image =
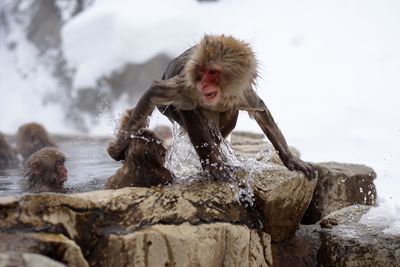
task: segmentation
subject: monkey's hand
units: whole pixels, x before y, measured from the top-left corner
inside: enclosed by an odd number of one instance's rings
[[[316,168],[311,164],[307,162],[305,162],[300,159],[293,156],[292,156],[283,162],[286,167],[290,170],[297,170],[303,172],[308,179],[311,180],[312,180],[318,176],[318,172]]]
[[[117,161],[124,160],[125,160],[125,155],[129,145],[131,141],[130,134],[127,132],[120,132],[115,140],[112,141],[109,145],[107,149],[108,153],[111,157]]]

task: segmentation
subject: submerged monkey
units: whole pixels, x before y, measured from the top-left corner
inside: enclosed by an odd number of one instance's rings
[[[106,181],[105,189],[114,189],[133,186],[138,187],[148,187],[160,185],[165,185],[170,183],[174,180],[171,174],[164,166],[166,154],[166,149],[163,142],[154,132],[147,129],[141,129],[130,136],[130,142],[125,153],[123,166],[117,170],[117,172]],[[126,128],[126,125],[134,109],[125,112],[125,113],[121,120],[119,129],[120,133]],[[147,127],[147,121],[146,124],[143,128]]]
[[[216,179],[229,179],[231,175],[231,168],[223,161],[218,148],[222,138],[226,138],[236,126],[239,110],[247,111],[250,116],[254,118],[279,154],[281,160],[288,169],[301,171],[310,179],[315,178],[317,173],[315,167],[293,155],[290,151],[284,137],[266,106],[254,90],[255,80],[257,76],[257,63],[253,52],[248,44],[231,36],[219,35],[206,35],[199,43],[171,61],[164,73],[161,80],[155,81],[139,100],[126,125],[125,131],[120,131],[116,139],[109,144],[108,151],[109,155],[116,160],[124,160],[130,141],[130,135],[140,130],[147,119],[157,105],[160,112],[167,116],[171,121],[175,121],[186,130],[193,145],[199,157],[203,169]]]
[[[52,147],[47,147],[41,149],[30,156],[25,163],[23,176],[26,178],[26,184],[25,188],[27,191],[36,193],[43,192],[53,192],[66,193],[68,190],[63,187],[68,178],[68,173],[65,164],[65,157],[63,153],[56,148]]]
[[[0,133],[0,170],[8,168],[16,167],[18,165],[18,161],[17,154],[13,147],[9,145],[5,138],[4,134]]]
[[[41,124],[32,122],[34,123],[27,123],[19,127],[17,134],[17,149],[18,151],[24,159],[24,160],[28,159],[31,155],[42,148],[47,147],[56,147],[55,143],[51,140],[45,128]]]

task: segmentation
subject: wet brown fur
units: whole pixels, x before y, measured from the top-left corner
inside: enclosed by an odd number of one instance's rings
[[[56,167],[56,163],[65,163],[65,157],[63,153],[56,148],[52,147],[47,147],[43,148],[31,155],[25,163],[23,176],[26,178],[26,183],[25,190],[32,192],[65,192],[65,190],[62,183],[57,182],[57,177],[58,173]]]
[[[10,146],[7,142],[4,135],[0,132],[0,170],[3,169],[14,167],[16,167],[18,164],[17,154],[13,147]]]
[[[107,189],[113,189],[132,186],[137,187],[148,187],[168,184],[172,182],[172,174],[163,166],[165,162],[166,150],[162,142],[151,130],[141,129],[130,138],[130,143],[128,147],[123,165],[116,173],[107,180],[105,187]]]
[[[23,125],[18,129],[17,138],[17,150],[22,156],[25,160],[34,153],[42,148],[47,147],[56,147],[55,143],[51,140],[45,128],[41,124],[37,123],[28,123]]]
[[[156,136],[154,132],[146,129],[142,129],[137,132],[128,135],[128,131],[126,130],[128,121],[134,109],[132,109],[125,112],[120,121],[120,126],[117,134],[124,137],[119,139],[122,143],[115,143],[114,148],[118,149],[118,146],[126,145],[126,149],[123,157],[124,161],[123,166],[112,176],[107,181],[105,187],[107,189],[113,189],[132,186],[143,187],[147,187],[167,184],[172,182],[172,175],[164,166],[166,153],[166,149],[161,139]],[[146,123],[142,125],[143,128],[148,125],[146,120]]]

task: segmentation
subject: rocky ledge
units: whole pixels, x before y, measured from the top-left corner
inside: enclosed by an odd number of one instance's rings
[[[22,264],[18,266],[42,266],[48,261],[50,266],[141,266],[285,266],[284,255],[288,255],[287,244],[295,240],[296,247],[307,241],[296,231],[311,201],[320,201],[316,196],[321,181],[331,180],[334,185],[344,174],[348,179],[358,181],[366,178],[371,173],[367,167],[338,164],[318,164],[319,168],[324,168],[317,180],[309,181],[302,173],[289,171],[281,165],[262,138],[254,135],[238,134],[232,140],[232,144],[239,157],[255,157],[258,161],[266,163],[264,168],[253,171],[238,170],[235,177],[240,181],[252,178],[251,188],[254,198],[251,202],[241,201],[237,183],[211,182],[206,180],[153,188],[126,188],[115,190],[106,190],[67,195],[50,193],[30,194],[0,198],[0,266],[10,266],[6,264],[16,258]],[[322,187],[337,198],[329,199],[330,203],[340,202],[344,205],[353,203],[349,195],[340,193],[346,187],[345,183],[340,186]],[[306,262],[300,257],[292,257],[298,266],[312,266],[317,264],[316,250],[312,249]],[[321,210],[320,215],[333,210],[332,205],[317,205]],[[368,196],[374,197],[365,190],[361,199]]]

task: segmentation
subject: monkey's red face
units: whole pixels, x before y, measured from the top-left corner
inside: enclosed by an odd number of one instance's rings
[[[56,162],[57,178],[56,176],[57,183],[62,184],[66,181],[67,181],[68,177],[68,172],[64,164],[64,162],[58,162],[57,164]]]
[[[199,81],[197,83],[197,88],[202,95],[202,99],[204,104],[210,106],[215,106],[219,101],[221,97],[221,89],[219,85],[221,78],[222,70],[216,69],[198,68]]]

